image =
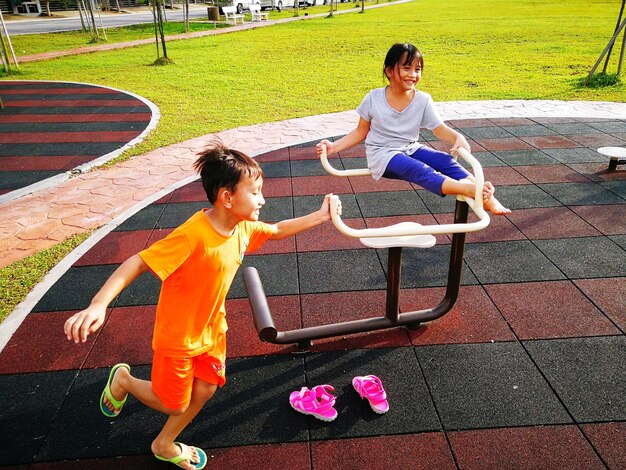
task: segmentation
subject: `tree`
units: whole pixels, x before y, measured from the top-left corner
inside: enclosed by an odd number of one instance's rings
[[[618,81],[618,76],[621,74],[625,50],[626,50],[626,18],[622,19],[626,3],[626,0],[622,0],[622,3],[613,35],[606,47],[594,65],[584,82],[585,85],[588,85],[592,77],[596,71],[603,58],[606,56],[606,58],[603,70],[602,75],[607,76],[606,72],[611,54],[615,43],[620,34],[625,30],[622,42],[618,65],[617,73],[615,77]]]
[[[164,19],[164,5],[162,0],[151,0],[151,5],[152,9],[154,26],[157,55],[157,58],[152,65],[165,65],[173,63],[173,61],[167,57],[167,53],[165,41],[164,27],[163,23]]]

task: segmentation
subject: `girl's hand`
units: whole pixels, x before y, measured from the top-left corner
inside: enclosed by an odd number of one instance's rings
[[[462,148],[471,153],[471,149],[467,141],[463,135],[459,134],[458,134],[456,138],[453,146],[451,150],[451,154],[455,156],[459,156],[458,153],[458,148]]]
[[[316,146],[316,150],[318,157],[321,156],[322,150],[322,146],[326,147],[327,156],[330,156],[333,152],[334,154],[333,145],[330,141],[326,140],[321,140]]]

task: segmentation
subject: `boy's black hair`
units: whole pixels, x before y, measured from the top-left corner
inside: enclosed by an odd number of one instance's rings
[[[242,152],[227,147],[219,140],[215,140],[206,149],[199,153],[199,157],[194,164],[194,168],[200,174],[203,187],[210,203],[214,204],[220,189],[224,188],[233,193],[236,187],[243,175],[256,179],[263,176],[263,171],[256,161]]]
[[[420,51],[413,45],[409,43],[395,43],[389,50],[385,58],[383,70],[383,81],[385,78],[389,79],[386,73],[386,69],[389,68],[394,69],[398,64],[405,65],[409,65],[416,59],[418,60],[421,68],[423,69],[424,65],[423,57]]]

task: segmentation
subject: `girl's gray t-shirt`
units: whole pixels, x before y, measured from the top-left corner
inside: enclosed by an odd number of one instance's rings
[[[399,153],[411,154],[421,146],[418,142],[420,129],[425,128],[431,130],[441,125],[443,121],[435,109],[432,98],[429,94],[416,90],[412,102],[401,112],[394,109],[387,102],[385,93],[386,87],[371,90],[356,110],[359,116],[370,123],[370,129],[365,140],[368,167],[374,179],[380,179],[392,157]]]

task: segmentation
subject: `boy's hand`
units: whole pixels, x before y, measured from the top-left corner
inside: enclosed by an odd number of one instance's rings
[[[333,144],[328,140],[321,140],[316,146],[317,157],[321,156],[322,150],[322,146],[326,147],[327,156],[329,156],[334,152],[333,148]]]
[[[88,335],[96,331],[104,322],[106,311],[106,307],[94,306],[90,306],[86,309],[75,314],[67,320],[64,326],[64,331],[68,340],[72,340],[76,343],[84,343],[86,340]]]
[[[331,209],[330,202],[332,197],[336,197],[332,193],[328,193],[330,194],[325,195],[320,211],[323,215],[324,220],[327,221],[331,219],[331,215],[330,210]],[[340,215],[342,214],[342,208],[341,201],[337,198],[337,214]]]

